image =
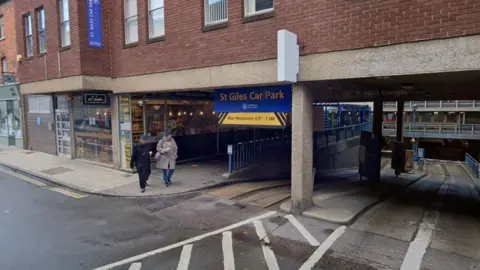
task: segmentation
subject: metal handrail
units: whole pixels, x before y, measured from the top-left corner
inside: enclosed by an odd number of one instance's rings
[[[229,165],[228,172],[230,173],[273,158],[277,159],[291,154],[291,135],[277,137],[232,144],[228,145],[227,154],[228,152]],[[313,137],[313,146],[314,150],[327,145],[359,136],[362,130],[366,131],[371,130],[372,122],[367,122],[365,123],[314,132]]]
[[[480,135],[480,124],[459,124],[441,123],[437,124],[433,123],[416,123],[413,127],[413,125],[409,123],[404,123],[404,132],[415,132],[415,134],[451,134],[474,135]],[[389,132],[396,132],[396,123],[383,123],[383,131],[388,133]]]
[[[480,101],[476,100],[442,100],[438,101],[411,101],[405,102],[405,108],[413,108],[414,105],[417,108],[471,108],[480,107]],[[383,103],[384,108],[397,108],[397,102],[393,101],[389,101]]]
[[[479,162],[473,158],[470,154],[466,153],[465,157],[465,161],[467,165],[467,166],[475,176],[476,177],[478,178],[479,176]]]

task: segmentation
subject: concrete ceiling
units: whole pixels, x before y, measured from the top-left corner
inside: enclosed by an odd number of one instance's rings
[[[383,101],[410,100],[480,100],[480,71],[469,71],[467,72],[460,72],[398,76],[374,78],[361,78],[340,80],[307,82],[306,85],[314,91],[314,99],[320,101],[335,101],[344,102],[373,101],[381,96]]]

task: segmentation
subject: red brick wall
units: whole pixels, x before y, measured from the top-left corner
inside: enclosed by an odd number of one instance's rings
[[[8,1],[0,5],[0,15],[3,15],[5,34],[5,39],[0,40],[0,57],[7,57],[7,62],[8,70],[2,72],[17,73],[17,63],[16,58],[17,54],[16,47],[16,39],[15,16],[14,5],[13,1]],[[0,84],[4,82],[0,79]]]
[[[117,0],[103,0],[103,29],[105,49],[87,48],[87,40],[85,0],[70,0],[71,10],[70,14],[72,30],[72,50],[62,52],[62,76],[81,74],[119,77],[140,74],[194,68],[240,62],[276,58],[276,30],[287,29],[298,34],[300,43],[304,45],[302,54],[370,47],[432,39],[475,34],[480,34],[480,2],[476,0],[369,0],[360,1],[356,0],[275,0],[275,16],[265,20],[247,23],[243,22],[243,0],[229,1],[229,18],[228,27],[205,33],[201,31],[203,24],[203,0],[187,1],[165,0],[166,41],[146,44],[147,34],[147,0],[138,0],[139,38],[139,46],[123,49],[123,5]],[[58,43],[56,17],[52,16],[52,11],[56,14],[55,0],[15,0],[19,2],[17,14],[19,18],[27,9],[32,10],[43,1],[48,8],[47,12],[49,44],[48,62],[49,74],[56,76]],[[22,62],[22,79],[29,81],[43,79],[42,74],[38,72],[42,60],[35,56],[33,60]]]
[[[60,77],[66,77],[81,74],[80,56],[78,3],[74,0],[69,0],[70,15],[71,46],[66,48],[61,49],[59,23],[59,15],[58,0],[15,0],[16,4],[15,9],[17,24],[16,23],[17,37],[17,46],[19,53],[24,56],[19,68],[20,78],[21,82],[28,82],[32,81],[45,80],[46,76],[50,79],[58,78],[60,72]],[[38,49],[37,18],[35,10],[42,6],[45,8],[47,47],[47,53],[40,55]],[[28,12],[32,13],[32,17],[34,40],[34,56],[30,58],[26,58],[26,51],[23,15]],[[45,72],[45,58],[46,56],[47,72]]]

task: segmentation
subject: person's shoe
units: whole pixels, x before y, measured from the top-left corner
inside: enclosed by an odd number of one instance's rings
[[[171,181],[170,181],[168,182],[167,183],[167,187],[171,185]]]
[[[165,187],[168,187],[169,183],[168,185],[168,182],[163,183],[165,184]]]
[[[147,183],[145,183],[145,186],[149,186],[149,184]]]
[[[143,189],[141,189],[141,193],[144,193],[146,191],[145,188]]]

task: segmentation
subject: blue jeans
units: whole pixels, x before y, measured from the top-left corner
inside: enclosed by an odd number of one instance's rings
[[[165,183],[167,183],[171,182],[171,178],[175,170],[176,169],[172,169],[166,170],[168,169],[162,169],[163,173],[163,178]]]

